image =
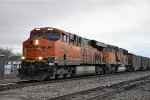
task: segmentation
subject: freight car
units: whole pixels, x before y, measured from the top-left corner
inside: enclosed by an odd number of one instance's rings
[[[142,57],[134,54],[133,56],[132,54],[132,60],[133,60],[132,62],[133,66],[132,64],[133,68],[132,66],[133,70],[131,71],[135,71],[143,69],[142,68],[141,64],[142,66]]]
[[[107,44],[94,40],[90,40],[79,36],[59,29],[49,27],[45,27],[43,28],[37,28],[33,29],[30,33],[30,38],[23,42],[23,49],[22,60],[21,65],[18,70],[18,75],[20,79],[31,80],[48,80],[54,78],[58,78],[73,77],[81,75],[94,74],[108,74],[112,73],[128,71],[132,71],[135,69],[145,69],[147,68],[149,64],[149,60],[146,60],[149,58],[139,57],[139,59],[137,55],[129,54],[127,50],[120,48],[119,47]],[[138,63],[135,63],[139,61],[142,61]]]

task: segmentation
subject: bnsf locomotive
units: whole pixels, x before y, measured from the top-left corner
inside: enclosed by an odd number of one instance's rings
[[[20,79],[31,80],[48,80],[54,78],[58,78],[73,77],[81,75],[94,74],[109,74],[119,72],[129,71],[144,70],[149,69],[150,63],[150,62],[149,58],[138,56],[134,54],[128,53],[128,51],[119,47],[111,45],[96,41],[97,40],[90,40],[68,32],[59,29],[48,27],[44,27],[46,28],[37,28],[33,29],[30,33],[30,38],[27,40],[23,42],[23,49],[22,60],[21,65],[18,70],[19,71],[18,75]]]

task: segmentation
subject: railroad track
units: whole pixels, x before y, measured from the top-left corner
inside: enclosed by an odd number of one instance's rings
[[[77,80],[84,79],[93,78],[107,76],[113,75],[111,74],[107,74],[109,75],[95,75],[81,76],[70,78],[70,77],[63,79],[53,79],[49,81],[22,81],[14,82],[4,83],[0,84],[0,91],[3,91],[11,89],[24,88],[22,87],[34,86],[44,84],[57,83],[65,81]],[[116,73],[116,74],[112,74],[114,75],[119,75],[122,73]],[[128,73],[123,73],[126,74]]]
[[[0,91],[6,91],[4,90],[14,89],[26,87],[31,86],[35,86],[43,84],[57,83],[66,81],[77,80],[86,79],[100,77],[104,77],[117,75],[124,74],[131,74],[131,72],[125,72],[127,73],[119,73],[104,75],[93,75],[95,76],[91,75],[87,76],[83,76],[72,78],[58,79],[59,80],[53,79],[50,81],[40,81],[42,82],[36,81],[24,81],[14,82],[10,83],[0,84]],[[132,72],[133,73],[139,73],[137,72]]]
[[[103,87],[99,87],[91,89],[78,92],[74,93],[61,96],[49,99],[47,100],[103,100],[109,97],[109,96],[113,96],[112,95],[122,91],[129,90],[135,88],[135,87],[145,83],[150,82],[150,76],[146,76],[144,77],[136,78],[136,79],[128,81],[119,82],[115,84],[109,85]]]

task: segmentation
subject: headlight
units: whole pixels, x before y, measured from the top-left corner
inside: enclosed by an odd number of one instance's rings
[[[47,30],[53,30],[53,28],[49,28],[51,27],[47,28]]]
[[[35,45],[38,45],[39,44],[39,40],[35,40]]]
[[[22,60],[26,59],[24,58],[26,57],[22,56]]]
[[[39,56],[39,60],[42,60],[44,58],[40,57]]]
[[[41,30],[41,28],[35,28],[35,30]]]

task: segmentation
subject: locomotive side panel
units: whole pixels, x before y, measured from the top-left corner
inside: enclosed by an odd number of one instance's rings
[[[105,47],[103,51],[102,50],[103,56],[103,62],[107,64],[111,64],[109,65],[113,64],[116,64],[116,57],[115,50],[114,50],[112,45],[107,45],[106,49]]]
[[[121,48],[118,48],[117,57],[117,62],[122,65],[128,65],[128,51]]]
[[[70,38],[68,33],[63,32],[62,35],[60,46],[59,44],[58,47],[57,51],[58,53],[57,59],[58,57],[57,61],[59,66],[70,65],[79,65],[81,61],[81,56],[80,52],[81,46],[80,48],[81,44],[80,45],[76,39],[75,39],[72,41],[70,41]]]

